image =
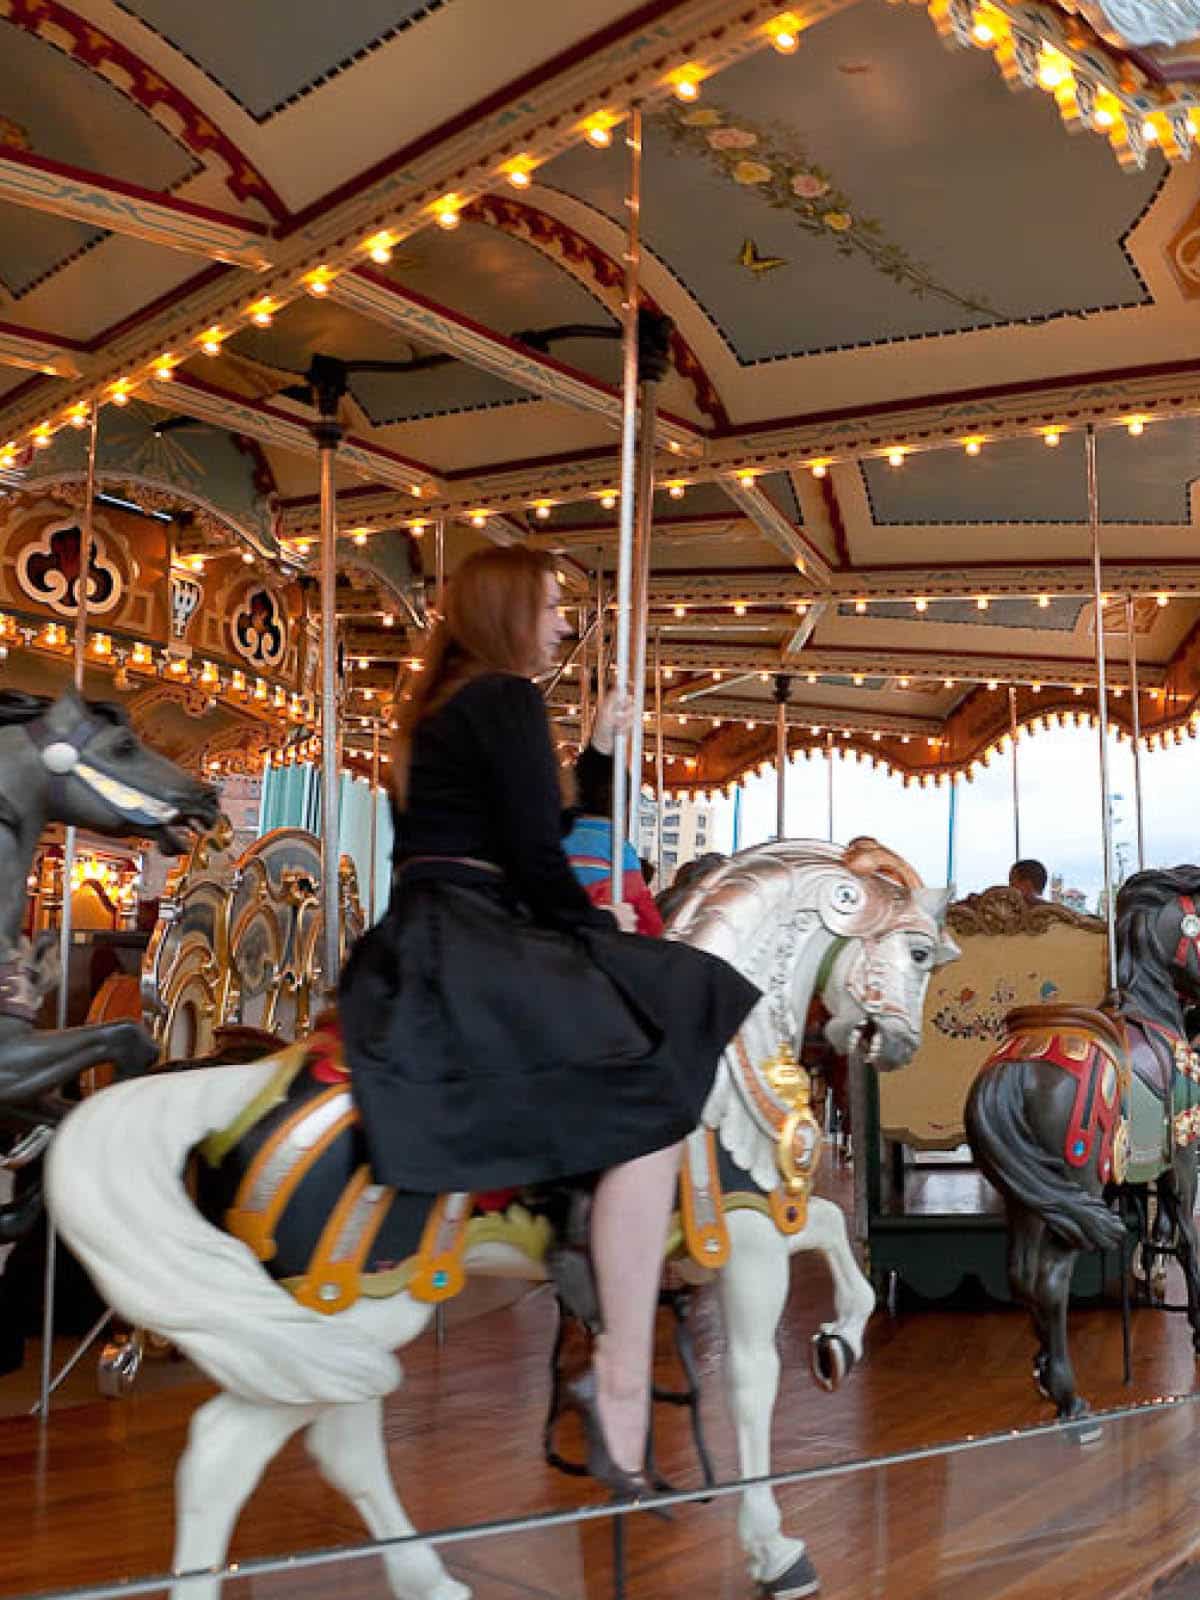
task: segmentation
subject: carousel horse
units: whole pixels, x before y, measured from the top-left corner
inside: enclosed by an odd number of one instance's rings
[[[1126,1232],[1120,1216],[1105,1202],[1124,1187],[1155,1185],[1159,1210],[1157,1239],[1173,1234],[1187,1289],[1188,1317],[1195,1347],[1200,1352],[1200,1251],[1193,1211],[1196,1198],[1200,1131],[1200,1059],[1189,1044],[1183,1010],[1200,1000],[1200,867],[1138,873],[1121,886],[1116,905],[1118,988],[1112,1011],[1057,1005],[1022,1007],[1005,1018],[1006,1037],[981,1068],[965,1103],[965,1129],[978,1166],[1005,1199],[1009,1230],[1009,1273],[1014,1294],[1031,1312],[1038,1341],[1034,1381],[1064,1419],[1085,1413],[1067,1349],[1067,1311],[1072,1271],[1078,1251],[1125,1249]]]
[[[157,843],[165,853],[178,854],[190,846],[188,828],[211,826],[217,815],[216,792],[142,745],[117,706],[81,700],[72,690],[55,700],[6,691],[0,694],[0,1121],[21,1134],[1,1164],[14,1171],[35,1161],[62,1109],[44,1098],[96,1063],[112,1063],[121,1078],[147,1070],[159,1050],[140,1024],[122,1021],[51,1031],[34,1029],[43,997],[58,979],[53,953],[56,934],[32,944],[22,937],[29,871],[45,823],[55,821],[118,837],[137,835]],[[0,1206],[0,1241],[18,1237],[39,1215],[38,1188],[35,1183],[9,1206]]]
[[[113,1085],[71,1111],[50,1148],[50,1214],[109,1302],[132,1322],[168,1337],[225,1391],[197,1411],[177,1474],[175,1572],[220,1567],[239,1511],[271,1457],[300,1429],[319,1468],[353,1502],[376,1537],[401,1538],[413,1532],[389,1477],[381,1403],[401,1382],[393,1352],[419,1335],[437,1302],[457,1291],[467,1272],[540,1280],[552,1232],[528,1201],[473,1213],[471,1195],[414,1195],[373,1184],[336,1034],[315,1035],[261,1061]],[[718,1273],[728,1342],[727,1369],[743,1476],[766,1475],[779,1365],[774,1336],[787,1298],[789,1256],[802,1249],[825,1253],[833,1273],[837,1316],[815,1337],[829,1383],[858,1355],[875,1296],[851,1254],[841,1211],[807,1192],[821,1139],[792,1046],[815,992],[824,997],[832,1043],[882,1070],[904,1066],[918,1046],[927,984],[934,967],[959,953],[941,927],[947,892],[925,888],[903,860],[870,840],[848,846],[787,841],[744,852],[708,876],[677,912],[671,934],[729,959],[764,991],[720,1065],[701,1128],[687,1141],[674,1250],[707,1279]],[[812,1593],[818,1584],[802,1542],[783,1534],[779,1509],[767,1487],[747,1490],[738,1521],[752,1576],[776,1600]],[[403,1600],[467,1600],[470,1590],[449,1575],[432,1547],[415,1540],[385,1554],[392,1591]],[[214,1600],[220,1582],[203,1576],[177,1585],[176,1600]]]

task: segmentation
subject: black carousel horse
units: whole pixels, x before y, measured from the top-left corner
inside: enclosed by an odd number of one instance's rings
[[[113,1064],[119,1078],[144,1071],[157,1059],[158,1047],[140,1023],[122,1021],[50,1031],[34,1028],[44,995],[55,985],[54,935],[31,944],[22,935],[29,873],[42,829],[52,820],[113,837],[137,836],[156,843],[165,854],[178,854],[190,847],[190,829],[211,827],[218,815],[217,792],[142,744],[117,706],[83,701],[71,690],[57,699],[0,691],[0,1123],[24,1135],[5,1160],[14,1169],[38,1153],[50,1127],[64,1108],[49,1097],[84,1070],[103,1062]],[[17,1237],[31,1226],[40,1208],[40,1191],[36,1183],[0,1212],[0,1242]]]
[[[1187,1289],[1187,1311],[1196,1350],[1200,1352],[1200,1248],[1194,1219],[1200,1132],[1200,1062],[1188,1042],[1184,1011],[1200,1001],[1200,867],[1182,866],[1172,870],[1140,872],[1122,886],[1115,906],[1119,988],[1102,1011],[1057,1005],[1023,1007],[1006,1017],[1006,1037],[983,1066],[966,1099],[965,1128],[977,1165],[1005,1199],[1009,1229],[1009,1273],[1014,1294],[1031,1311],[1039,1343],[1034,1380],[1064,1418],[1087,1411],[1078,1394],[1067,1345],[1067,1309],[1073,1265],[1079,1250],[1125,1250],[1126,1227],[1111,1202],[1131,1193],[1143,1215],[1147,1185],[1155,1184],[1164,1231],[1172,1230]]]

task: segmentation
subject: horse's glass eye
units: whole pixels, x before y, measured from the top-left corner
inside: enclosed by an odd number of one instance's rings
[[[861,903],[861,891],[853,885],[848,883],[842,883],[835,886],[832,893],[832,904],[837,911],[851,911],[857,908]]]
[[[120,758],[131,758],[136,755],[138,748],[138,742],[132,734],[125,733],[118,737],[113,746],[113,755]]]
[[[926,966],[931,962],[932,956],[932,952],[930,948],[926,946],[916,946],[911,949],[911,957],[915,964],[919,966]]]

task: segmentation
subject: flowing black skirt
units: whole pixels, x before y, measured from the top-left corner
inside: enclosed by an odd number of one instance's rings
[[[687,945],[586,927],[570,933],[538,926],[496,886],[435,880],[402,883],[385,918],[357,943],[342,977],[340,1003],[343,1041],[377,1182],[427,1193],[486,1190],[592,1173],[675,1143],[697,1126],[722,1051],[758,999],[759,991],[726,963]]]

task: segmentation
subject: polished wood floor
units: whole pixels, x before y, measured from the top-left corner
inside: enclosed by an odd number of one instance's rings
[[[786,1527],[806,1537],[831,1600],[1059,1600],[1193,1600],[1200,1590],[1200,1464],[1191,1405],[1104,1424],[1099,1441],[1084,1450],[1057,1431],[945,1456],[800,1483],[779,1492]],[[6,1597],[164,1570],[169,1558],[173,1469],[191,1410],[210,1392],[183,1363],[160,1368],[122,1402],[95,1399],[90,1360],[47,1426],[15,1413],[0,1419],[0,1593]],[[807,1341],[831,1303],[824,1268],[799,1264],[781,1338],[784,1374],[775,1428],[775,1466],[781,1470],[824,1466],[1045,1422],[1049,1413],[1029,1383],[1030,1336],[1023,1317],[1013,1312],[878,1314],[869,1329],[868,1359],[836,1396],[819,1393],[807,1375]],[[544,1290],[501,1308],[481,1297],[453,1311],[444,1349],[427,1336],[403,1356],[408,1382],[387,1408],[389,1444],[397,1484],[418,1527],[434,1529],[596,1503],[593,1491],[544,1467],[539,1448],[554,1313]],[[447,1563],[485,1600],[606,1600],[612,1591],[606,1521],[472,1540],[449,1549]],[[722,1600],[752,1595],[736,1536],[737,1500],[682,1507],[670,1524],[639,1515],[630,1529],[630,1600],[691,1596]],[[1073,1316],[1073,1345],[1083,1386],[1097,1408],[1190,1391],[1195,1377],[1190,1338],[1183,1318],[1142,1311],[1134,1316],[1134,1386],[1121,1382],[1119,1315],[1089,1310]],[[353,1510],[322,1483],[295,1442],[273,1464],[237,1529],[233,1553],[238,1559],[358,1542],[362,1531]],[[377,1559],[238,1582],[226,1594],[262,1600],[337,1594],[340,1600],[382,1600],[387,1591]],[[721,1333],[714,1303],[703,1296],[696,1317],[709,1437],[722,1478],[736,1475],[736,1450],[720,1386]],[[697,1482],[682,1416],[668,1411],[660,1424],[661,1464],[683,1486]],[[14,1412],[27,1401],[32,1379],[26,1374],[0,1380],[0,1399]]]

